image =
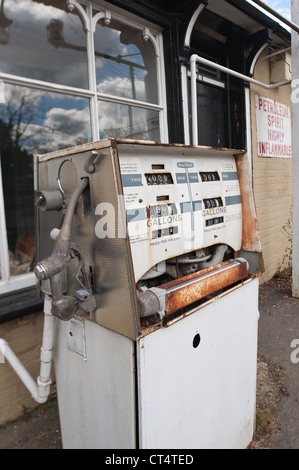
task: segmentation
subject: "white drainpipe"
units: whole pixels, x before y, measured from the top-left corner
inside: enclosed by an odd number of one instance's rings
[[[44,305],[44,326],[42,344],[40,357],[41,361],[40,370],[40,376],[38,377],[36,383],[5,340],[0,339],[0,347],[2,355],[9,363],[29,391],[36,402],[41,404],[46,402],[50,394],[51,376],[51,369],[53,352],[54,334],[54,318],[51,312],[51,301],[49,297],[45,296]]]

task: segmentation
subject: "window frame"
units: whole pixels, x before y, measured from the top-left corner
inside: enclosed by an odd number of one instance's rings
[[[164,65],[162,29],[145,20],[106,2],[99,2],[87,0],[67,0],[67,6],[70,11],[76,9],[81,18],[86,35],[89,89],[80,88],[48,82],[0,72],[0,83],[4,88],[6,84],[26,87],[28,89],[37,89],[41,91],[59,93],[75,97],[87,98],[89,102],[91,123],[91,136],[94,141],[99,140],[99,127],[98,104],[103,101],[131,106],[157,111],[159,115],[160,139],[164,144],[168,142],[167,107]],[[145,41],[151,41],[154,48],[157,68],[158,103],[156,104],[113,95],[106,95],[97,91],[94,45],[94,33],[97,22],[101,20],[108,22],[112,18],[124,24],[140,30]],[[12,276],[10,274],[5,211],[1,169],[0,165],[0,285],[0,296],[8,294],[24,289],[33,287],[36,283],[34,272]]]

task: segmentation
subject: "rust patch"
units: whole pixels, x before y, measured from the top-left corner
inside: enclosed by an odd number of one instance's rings
[[[211,272],[202,273],[190,279],[185,278],[176,284],[172,283],[174,285],[165,285],[163,287],[166,291],[166,314],[168,315],[176,312],[217,291],[221,288],[227,287],[247,277],[247,268],[246,263],[237,264],[230,266],[226,266],[229,262],[217,269],[214,268]]]
[[[235,155],[238,174],[239,179],[242,203],[242,251],[261,252],[261,245],[258,224],[255,205],[253,196],[252,183],[252,178],[248,155]]]

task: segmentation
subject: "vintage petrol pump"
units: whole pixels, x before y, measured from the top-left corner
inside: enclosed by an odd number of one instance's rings
[[[258,276],[262,270],[262,255],[252,192],[249,163],[245,152],[194,146],[166,145],[129,140],[108,139],[35,157],[35,174],[37,209],[38,262],[35,272],[55,320],[54,358],[63,445],[68,448],[245,448],[250,442],[254,434],[256,378],[258,309]]]

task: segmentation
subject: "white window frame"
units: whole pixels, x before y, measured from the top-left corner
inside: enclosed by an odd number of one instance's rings
[[[159,115],[160,131],[161,142],[168,143],[167,106],[165,80],[162,29],[130,13],[115,7],[106,2],[101,2],[85,0],[67,0],[67,5],[70,11],[76,9],[81,17],[86,32],[89,88],[83,89],[23,77],[0,72],[0,84],[23,86],[48,92],[62,93],[71,96],[77,96],[89,99],[90,105],[92,140],[99,140],[98,101],[107,101],[157,111]],[[154,48],[157,68],[158,104],[150,103],[122,97],[102,94],[97,92],[96,74],[94,48],[94,34],[97,22],[102,18],[108,25],[112,18],[122,23],[135,27],[141,31],[145,41],[151,41]],[[0,295],[30,287],[36,285],[36,279],[33,273],[23,274],[15,276],[10,276],[8,247],[5,216],[4,199],[2,185],[1,165],[0,168],[0,275]]]

